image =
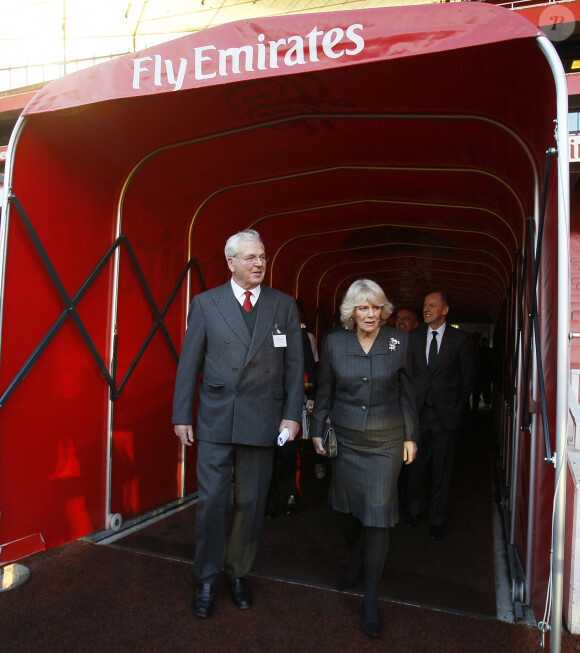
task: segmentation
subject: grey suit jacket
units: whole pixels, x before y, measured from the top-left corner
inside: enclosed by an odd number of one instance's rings
[[[419,412],[430,390],[437,418],[444,430],[455,430],[460,429],[464,412],[472,389],[473,367],[473,359],[468,334],[447,324],[433,371],[428,368],[426,355],[427,325],[422,325],[411,332],[411,346],[413,354],[413,379],[416,395],[416,404]]]
[[[259,446],[271,446],[275,444],[281,419],[301,421],[304,395],[303,351],[299,318],[295,300],[282,292],[262,285],[257,308],[258,312],[254,331],[251,337],[229,282],[194,297],[188,316],[188,327],[185,335],[176,378],[172,420],[174,424],[191,424],[197,380],[200,374],[195,435],[198,440],[219,443],[232,443]],[[287,347],[274,347],[273,332],[275,328],[286,335]]]
[[[405,440],[415,440],[419,438],[418,420],[411,378],[411,360],[407,334],[383,325],[370,351],[367,355],[360,345],[354,331],[344,329],[328,333],[324,341],[318,372],[318,387],[311,427],[311,435],[319,438],[322,434],[325,420],[329,416],[333,424],[355,430],[383,430],[400,428]]]

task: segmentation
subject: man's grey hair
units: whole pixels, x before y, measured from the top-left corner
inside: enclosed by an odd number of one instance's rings
[[[225,255],[226,259],[235,257],[238,253],[240,248],[240,242],[243,240],[254,241],[258,241],[264,245],[258,232],[252,229],[241,231],[234,235],[228,238],[225,247]]]

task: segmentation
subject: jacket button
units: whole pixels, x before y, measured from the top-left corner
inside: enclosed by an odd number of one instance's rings
[[[225,341],[226,344],[230,343],[230,339],[228,338],[226,338]]]
[[[240,394],[238,393],[237,392],[235,396],[238,398],[240,397]]]
[[[365,384],[368,380],[367,377],[362,377],[362,380]]]
[[[265,399],[265,395],[261,395],[261,399],[264,400]]]
[[[361,406],[361,408],[364,412],[366,410],[366,406],[362,405],[364,406]]]
[[[238,368],[237,367],[233,367],[232,370],[233,372],[237,372],[238,370]]]

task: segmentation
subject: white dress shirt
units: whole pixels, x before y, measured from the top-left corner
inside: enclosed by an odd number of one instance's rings
[[[239,303],[243,306],[246,296],[246,290],[237,284],[232,277],[231,282],[232,289],[236,298]],[[250,299],[253,307],[258,300],[260,293],[260,284],[258,286],[250,290],[251,294]]]
[[[427,331],[426,352],[426,360],[429,361],[429,351],[432,339],[432,335],[433,331],[437,332],[436,342],[437,344],[437,352],[439,352],[443,335],[446,327],[446,322],[444,322],[439,328],[433,329],[429,325]]]

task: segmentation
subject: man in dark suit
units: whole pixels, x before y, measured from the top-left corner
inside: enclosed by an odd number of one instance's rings
[[[431,496],[428,513],[431,539],[442,537],[446,523],[454,463],[456,441],[467,408],[472,385],[473,365],[469,336],[465,333],[446,324],[446,317],[449,311],[449,301],[446,293],[434,292],[425,297],[423,311],[425,325],[410,332],[413,358],[413,380],[420,421],[420,446],[415,460],[409,468],[408,505],[410,527],[418,523],[420,514],[427,508],[427,494],[426,481],[428,465],[432,461],[433,477]]]
[[[173,415],[174,431],[184,445],[189,446],[195,441],[192,416],[197,381],[200,374],[196,420],[198,500],[196,516],[194,573],[198,583],[193,608],[198,618],[210,617],[213,607],[215,582],[222,568],[231,581],[232,598],[237,607],[242,609],[251,607],[253,596],[246,577],[252,566],[261,532],[267,491],[272,473],[273,451],[279,433],[287,428],[289,442],[297,436],[301,424],[304,390],[302,338],[296,302],[292,297],[262,284],[265,274],[267,261],[263,244],[257,231],[249,230],[232,236],[226,243],[225,254],[232,277],[226,284],[196,296],[192,302],[175,384]],[[234,486],[234,515],[231,533],[226,548],[226,518],[232,495],[232,470]]]

